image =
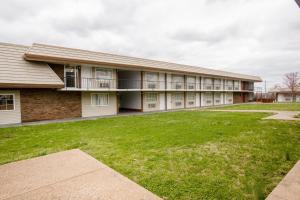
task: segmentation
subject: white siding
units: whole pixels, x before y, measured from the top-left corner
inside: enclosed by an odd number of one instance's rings
[[[160,94],[160,110],[165,110],[166,109],[165,106],[165,94],[166,93],[162,92]]]
[[[109,105],[105,106],[95,106],[91,104],[91,94],[94,93],[100,93],[98,92],[82,92],[82,117],[100,116],[109,115],[113,115],[117,114],[117,102],[116,93],[113,92],[109,93]]]
[[[165,73],[159,73],[159,83],[160,87],[158,88],[164,90],[165,88]]]
[[[200,94],[198,91],[196,94],[196,107],[200,107]]]
[[[14,95],[14,99],[15,109],[13,110],[4,110],[6,111],[0,110],[0,124],[8,124],[21,123],[20,98],[20,92],[17,90],[7,90],[7,91],[2,90],[2,92],[0,89],[0,94],[12,94]]]
[[[167,95],[167,109],[172,109],[172,93],[168,92]]]

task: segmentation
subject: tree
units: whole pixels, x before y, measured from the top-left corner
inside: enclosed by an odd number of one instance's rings
[[[290,90],[292,94],[292,97],[294,103],[296,100],[296,91],[299,84],[300,77],[299,76],[298,72],[291,72],[293,73],[288,73],[284,75],[284,83]]]

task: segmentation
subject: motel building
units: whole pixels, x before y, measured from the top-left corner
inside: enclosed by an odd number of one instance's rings
[[[194,108],[248,102],[253,100],[254,83],[262,81],[260,77],[185,65],[97,52],[34,43],[32,46],[26,46],[4,43],[0,43],[0,124],[13,124],[36,121],[112,115],[117,115],[118,113],[135,112],[165,111],[177,109]]]

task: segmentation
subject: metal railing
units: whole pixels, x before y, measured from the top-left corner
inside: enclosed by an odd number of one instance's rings
[[[200,90],[209,91],[236,91],[245,90],[252,91],[255,89],[252,87],[247,85],[241,88],[241,85],[211,84],[202,83],[198,82],[178,82],[152,81],[146,80],[122,79],[113,79],[87,78],[83,77],[79,78],[71,77],[65,77],[65,88],[92,89],[136,89],[159,90],[175,90],[182,91],[180,90],[195,91],[202,91]]]

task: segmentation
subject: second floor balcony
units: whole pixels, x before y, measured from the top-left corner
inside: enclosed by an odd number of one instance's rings
[[[174,91],[172,90],[181,91],[241,91],[241,85],[235,85],[213,84],[202,84],[194,82],[176,82],[154,81],[143,80],[123,79],[114,79],[92,78],[84,78],[86,77],[77,78],[70,76],[64,78],[65,85],[65,89],[96,90],[158,90],[162,91],[167,90]],[[252,91],[251,85],[247,85],[247,87],[243,87],[242,91],[245,90]]]

